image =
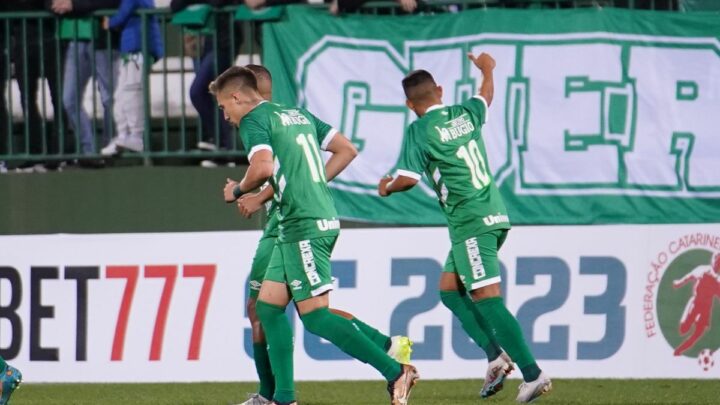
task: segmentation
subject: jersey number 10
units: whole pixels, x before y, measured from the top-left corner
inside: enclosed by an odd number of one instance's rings
[[[473,185],[476,189],[480,189],[486,186],[490,183],[490,178],[487,170],[487,166],[480,150],[476,140],[472,140],[466,145],[459,146],[456,156],[464,160],[470,172]]]

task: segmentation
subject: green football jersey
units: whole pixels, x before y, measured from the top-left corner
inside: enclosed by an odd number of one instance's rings
[[[496,229],[510,229],[510,224],[507,211],[489,168],[486,151],[480,129],[486,120],[487,104],[483,98],[476,96],[460,105],[448,106],[439,105],[430,107],[424,116],[412,123],[405,134],[401,155],[397,168],[397,174],[420,180],[423,172],[431,181],[448,221],[451,239],[455,244],[472,237]]]
[[[240,132],[243,142],[249,150],[249,159],[256,152],[264,149],[272,151],[274,159],[274,173],[271,179],[278,205],[279,231],[280,242],[293,242],[321,237],[338,235],[340,226],[333,200],[326,181],[324,165],[320,150],[325,148],[337,131],[304,109],[289,107],[269,102],[262,102],[243,118],[240,124]]]

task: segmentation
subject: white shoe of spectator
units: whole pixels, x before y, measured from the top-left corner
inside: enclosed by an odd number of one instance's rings
[[[48,171],[44,164],[40,163],[36,163],[38,164],[34,164],[22,165],[14,170],[18,173],[45,173]]]
[[[125,138],[127,136],[117,136],[119,137],[114,137],[106,146],[101,149],[101,155],[106,156],[114,156],[120,154],[121,151],[118,148],[118,141],[121,139]]]
[[[197,148],[201,150],[208,151],[215,151],[219,148],[213,143],[203,141],[199,141],[197,144]]]
[[[215,168],[219,166],[219,164],[214,161],[209,159],[205,159],[200,162],[200,166],[204,168]]]
[[[118,139],[117,142],[117,147],[135,152],[143,152],[144,148],[144,143],[143,139],[141,135],[132,135],[127,137]]]
[[[0,161],[0,173],[6,173],[8,171],[6,165],[4,161]]]

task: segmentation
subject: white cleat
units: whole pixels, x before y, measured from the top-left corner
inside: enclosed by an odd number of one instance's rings
[[[519,387],[519,392],[516,401],[522,403],[528,403],[533,401],[542,395],[549,392],[552,388],[552,383],[549,377],[542,371],[538,378],[534,381],[521,383]]]
[[[248,398],[250,398],[248,400],[238,405],[268,405],[272,402],[259,394],[255,393],[256,394],[250,394]]]
[[[496,394],[504,388],[504,381],[509,374],[515,369],[511,358],[503,351],[500,356],[488,364],[488,368],[486,374],[484,384],[480,393],[481,398],[487,398]]]
[[[404,405],[408,404],[411,390],[419,378],[419,374],[414,366],[410,365],[402,365],[402,372],[395,380],[388,382],[388,391],[391,397],[391,405]]]
[[[402,364],[409,364],[411,359],[412,347],[413,343],[408,337],[404,336],[392,336],[391,339],[391,345],[387,352],[388,355],[397,361]]]

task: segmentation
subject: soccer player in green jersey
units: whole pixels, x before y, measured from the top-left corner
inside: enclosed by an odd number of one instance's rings
[[[237,198],[270,180],[279,206],[279,234],[257,299],[256,310],[266,336],[269,357],[275,380],[274,405],[296,404],[293,377],[292,331],[284,311],[291,298],[295,301],[301,320],[307,330],[331,342],[351,356],[376,368],[386,378],[393,404],[406,404],[412,387],[418,378],[417,370],[413,366],[400,364],[356,328],[350,320],[329,311],[329,291],[333,289],[330,268],[330,256],[339,232],[339,222],[327,183],[349,164],[357,152],[350,142],[306,110],[267,102],[259,95],[255,76],[248,68],[232,67],[220,75],[210,86],[228,121],[238,126],[245,145],[249,150],[249,166],[242,180],[234,189],[233,197]],[[323,166],[319,149],[330,151],[331,156]]]
[[[441,277],[440,286],[442,302],[460,319],[465,330],[488,354],[489,365],[482,397],[490,396],[501,389],[504,376],[511,370],[512,364],[502,353],[501,346],[518,365],[525,381],[520,387],[517,401],[530,402],[551,389],[551,380],[538,366],[525,341],[517,320],[506,308],[500,295],[500,274],[497,253],[506,238],[510,225],[506,209],[489,168],[485,146],[479,130],[486,120],[487,110],[493,99],[493,71],[496,61],[489,55],[484,53],[477,57],[467,55],[484,76],[478,94],[460,105],[448,106],[442,105],[442,88],[436,84],[431,74],[423,70],[411,71],[402,81],[408,107],[420,117],[408,127],[406,132],[400,158],[396,168],[396,179],[389,176],[380,180],[378,191],[381,197],[408,190],[419,182],[423,173],[431,180],[447,219],[452,246]],[[471,301],[462,299],[460,291],[469,292]]]
[[[238,200],[238,208],[241,214],[248,218],[265,205],[266,209],[267,219],[265,227],[252,262],[248,287],[249,291],[246,309],[251,322],[253,345],[253,357],[260,384],[258,393],[250,394],[250,398],[240,405],[264,405],[269,404],[274,392],[275,383],[268,355],[266,339],[255,309],[261,284],[264,279],[267,267],[278,236],[279,219],[277,214],[278,205],[273,198],[273,187],[268,185],[259,192],[245,194]],[[358,319],[354,315],[335,309],[329,309],[334,313],[352,321],[356,327],[376,344],[399,362],[405,364],[409,363],[412,342],[405,336],[397,336],[389,337]],[[271,100],[272,88],[272,78],[270,73],[264,66],[251,64],[244,66],[255,74],[259,95],[266,100]],[[232,191],[238,183],[229,179],[224,188],[224,196],[226,201],[235,200]]]

